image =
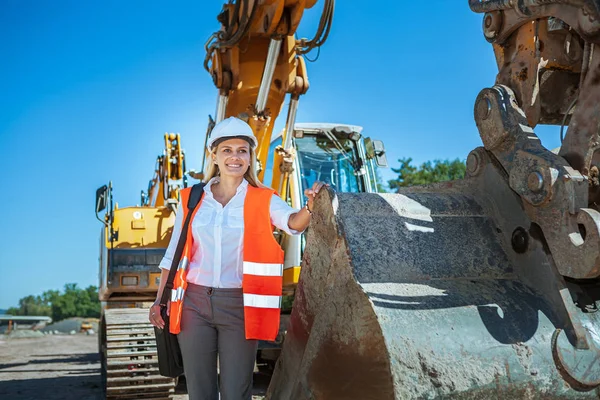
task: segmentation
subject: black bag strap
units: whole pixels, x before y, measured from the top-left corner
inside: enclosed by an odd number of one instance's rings
[[[187,205],[188,211],[182,227],[181,234],[179,238],[175,254],[172,260],[171,266],[167,281],[163,290],[160,302],[161,307],[166,305],[171,296],[171,291],[173,287],[173,281],[180,261],[187,237],[187,234],[191,217],[193,211],[199,203],[204,191],[205,183],[198,183],[192,187]]]

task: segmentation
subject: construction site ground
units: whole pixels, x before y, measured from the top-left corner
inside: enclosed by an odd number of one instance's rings
[[[32,338],[7,338],[0,334],[0,399],[21,400],[89,400],[103,400],[100,371],[100,358],[98,353],[97,334],[89,335],[79,333],[70,335],[48,335]],[[254,378],[254,390],[253,400],[263,399],[270,377],[255,370]],[[180,385],[173,400],[188,400],[184,385]]]

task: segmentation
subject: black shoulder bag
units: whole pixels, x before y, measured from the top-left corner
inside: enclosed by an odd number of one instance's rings
[[[198,204],[203,194],[204,183],[193,185],[187,205],[188,212],[184,221],[175,254],[173,258],[167,281],[163,290],[160,302],[160,312],[165,325],[164,329],[154,327],[157,349],[159,369],[160,374],[167,377],[175,378],[183,374],[183,364],[181,352],[178,341],[177,335],[170,333],[169,328],[170,318],[167,314],[167,303],[170,299],[174,279],[182,254],[186,240],[192,212]]]

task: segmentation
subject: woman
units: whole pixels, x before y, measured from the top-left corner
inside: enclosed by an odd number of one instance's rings
[[[282,283],[283,251],[272,236],[272,225],[290,234],[299,235],[309,226],[314,197],[325,184],[318,182],[304,192],[309,200],[301,210],[292,209],[270,189],[261,184],[256,175],[256,139],[249,125],[240,119],[232,117],[224,120],[215,126],[208,141],[212,162],[208,170],[202,199],[191,219],[186,245],[175,279],[170,305],[170,332],[177,333],[182,353],[189,396],[191,400],[217,400],[220,392],[222,400],[250,400],[251,396],[253,372],[258,340],[274,340],[278,332]],[[170,244],[160,265],[162,271],[157,300],[151,308],[149,319],[154,326],[165,328],[160,312],[159,303],[179,238],[190,190],[185,188],[181,193],[181,199]],[[217,353],[219,360],[220,380],[217,379]]]

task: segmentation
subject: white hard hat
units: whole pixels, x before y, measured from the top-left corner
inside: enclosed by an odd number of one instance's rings
[[[210,136],[207,142],[208,147],[210,150],[217,141],[222,142],[220,139],[233,138],[238,138],[245,139],[250,143],[252,148],[256,148],[258,143],[251,128],[247,123],[240,119],[235,117],[230,117],[221,121],[215,125],[210,134]]]

